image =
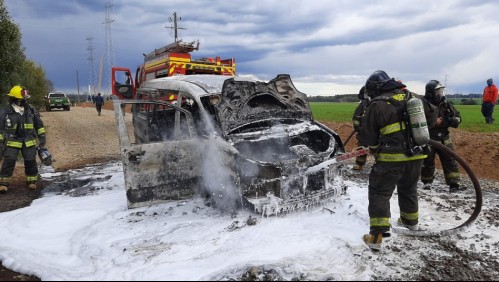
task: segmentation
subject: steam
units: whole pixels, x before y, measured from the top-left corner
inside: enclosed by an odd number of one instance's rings
[[[204,118],[203,118],[207,123],[208,140],[206,147],[201,148],[202,156],[203,154],[201,167],[202,179],[202,185],[210,195],[212,201],[215,206],[225,211],[234,211],[237,207],[241,200],[241,194],[232,171],[229,165],[234,162],[233,157],[228,155],[224,150],[220,137],[215,134],[212,118],[203,107],[199,107]],[[199,144],[204,144],[204,142],[199,142]]]

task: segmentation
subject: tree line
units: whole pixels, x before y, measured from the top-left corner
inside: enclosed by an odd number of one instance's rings
[[[24,53],[25,49],[22,45],[22,35],[19,27],[11,18],[4,3],[4,0],[0,0],[0,98],[0,103],[4,104],[8,101],[6,93],[9,93],[11,88],[16,85],[20,85],[28,89],[31,97],[29,103],[37,107],[41,107],[44,103],[44,96],[53,89],[53,83],[47,79],[44,69],[34,61],[26,57]]]
[[[472,105],[481,104],[482,100],[482,94],[446,94],[447,99],[452,101],[453,104],[468,105]],[[327,96],[308,96],[307,98],[309,102],[359,102],[358,94],[341,94],[343,95]],[[455,102],[458,101],[458,103]]]

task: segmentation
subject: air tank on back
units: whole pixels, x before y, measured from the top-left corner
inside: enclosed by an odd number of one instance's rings
[[[407,103],[406,108],[407,106],[407,112],[409,115],[410,124],[413,137],[415,144],[419,146],[425,145],[429,142],[430,138],[429,131],[424,111],[424,108],[421,100],[417,98],[411,98]]]

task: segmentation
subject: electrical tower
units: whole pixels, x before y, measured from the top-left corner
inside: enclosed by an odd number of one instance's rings
[[[93,37],[90,36],[85,39],[88,41],[88,45],[87,49],[89,53],[88,52],[88,56],[87,60],[89,61],[89,74],[88,79],[89,95],[95,95],[95,80],[94,61],[93,50],[95,49],[93,46]]]
[[[111,95],[111,69],[115,64],[114,53],[112,43],[111,24],[115,21],[111,19],[111,13],[113,8],[113,4],[108,0],[105,5],[106,11],[106,15],[103,24],[105,24],[105,48],[106,52],[104,70],[103,69],[104,74],[101,73],[104,79],[104,87],[101,91],[103,92],[103,96]]]

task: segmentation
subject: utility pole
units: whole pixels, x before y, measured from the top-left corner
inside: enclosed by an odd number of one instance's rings
[[[445,74],[444,82],[445,90],[446,93],[444,94],[449,94],[447,93],[448,91],[447,82],[448,78],[448,74]]]
[[[79,82],[79,77],[78,70],[76,70],[77,84],[77,90],[78,100],[78,104],[80,101],[80,97]]]
[[[173,29],[174,31],[175,42],[179,41],[178,40],[178,29],[186,29],[184,28],[178,27],[178,26],[177,22],[181,20],[181,16],[177,21],[177,15],[175,11],[173,14],[173,20],[171,16],[170,18],[169,16],[169,21],[171,22],[173,21],[173,27],[165,27],[168,28]]]

